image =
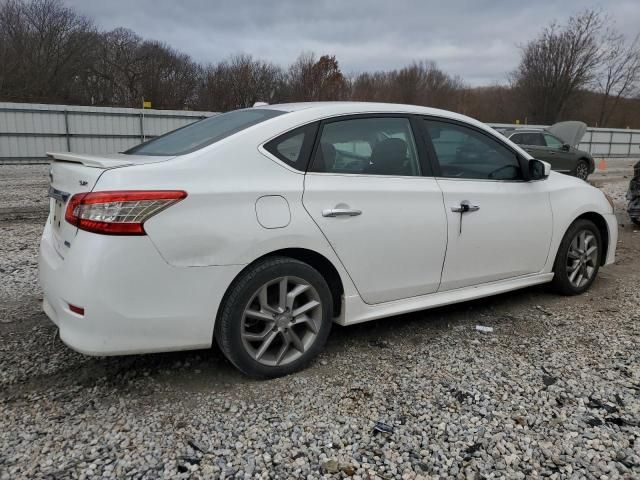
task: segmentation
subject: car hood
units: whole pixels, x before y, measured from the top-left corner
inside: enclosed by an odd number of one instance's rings
[[[588,126],[584,122],[576,121],[565,121],[554,124],[546,130],[566,143],[573,147],[577,147],[585,133]]]

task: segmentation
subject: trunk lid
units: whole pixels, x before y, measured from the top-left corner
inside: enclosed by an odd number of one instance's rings
[[[74,194],[92,191],[102,173],[109,169],[125,167],[138,164],[159,162],[167,160],[172,157],[156,157],[120,154],[93,155],[70,153],[46,153],[52,160],[51,168],[49,173],[50,183],[49,189],[50,205],[50,212],[49,221],[51,225],[53,245],[63,259],[70,248],[78,228],[65,221],[65,212],[69,200]]]

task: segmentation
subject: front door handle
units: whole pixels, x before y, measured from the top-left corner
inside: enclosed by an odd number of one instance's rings
[[[456,205],[451,207],[451,211],[456,213],[460,213],[473,212],[477,211],[481,208],[477,205],[473,205],[467,200],[465,200],[460,203],[460,205]]]
[[[361,210],[342,208],[336,208],[332,209],[324,209],[321,216],[326,217],[350,216],[356,216],[361,215],[362,211]]]

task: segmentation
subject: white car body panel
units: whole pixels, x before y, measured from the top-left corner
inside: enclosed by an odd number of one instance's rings
[[[373,304],[432,293],[438,289],[447,242],[447,222],[442,202],[442,193],[435,179],[427,177],[395,177],[364,175],[343,175],[319,173],[307,173],[305,183],[304,206],[326,237],[352,279],[361,297],[366,303]],[[352,217],[324,217],[321,211],[334,208],[352,208],[363,211],[360,215]],[[385,272],[381,276],[374,272]]]
[[[441,178],[438,182],[444,193],[446,212],[449,219],[447,253],[439,292],[541,272],[546,264],[552,233],[552,214],[549,195],[544,182],[521,182],[447,179]],[[478,211],[462,214],[453,212],[451,208],[466,200],[479,207]]]
[[[526,152],[482,123],[451,112],[406,105],[328,102],[317,104],[296,104],[259,107],[290,112],[249,128],[192,153],[171,157],[147,157],[129,166],[126,154],[98,158],[72,154],[53,154],[54,185],[68,192],[124,190],[186,190],[188,197],[145,222],[146,237],[118,237],[89,233],[65,224],[63,234],[54,232],[51,215],[42,236],[39,265],[45,312],[59,326],[61,338],[74,349],[88,354],[105,355],[210,347],[217,313],[229,285],[246,266],[262,256],[288,249],[308,250],[324,257],[337,271],[344,290],[340,315],[334,321],[345,325],[486,296],[552,280],[554,255],[568,226],[581,214],[600,215],[607,223],[609,238],[606,264],[614,261],[618,225],[604,194],[582,181],[552,172],[547,180],[532,182],[468,182],[422,177],[376,177],[360,175],[305,174],[278,160],[263,148],[269,140],[300,126],[334,116],[374,113],[418,114],[457,120],[481,129],[528,159]],[[364,212],[360,217],[326,218],[321,215],[323,208],[333,208],[341,201]],[[466,199],[482,208],[465,216],[459,237],[459,215],[450,211],[451,204]],[[68,304],[83,306],[85,317],[72,313]],[[85,179],[89,183],[83,188],[76,183]]]

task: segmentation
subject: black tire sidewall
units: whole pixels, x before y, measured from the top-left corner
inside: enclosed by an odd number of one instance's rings
[[[554,273],[553,286],[561,293],[567,295],[578,295],[583,293],[589,289],[597,276],[601,262],[603,253],[602,248],[602,240],[600,232],[594,223],[585,219],[578,219],[568,228],[559,247],[554,266]],[[566,269],[567,259],[571,243],[577,234],[583,230],[587,230],[594,235],[598,244],[598,255],[595,272],[586,284],[579,288],[570,283]]]
[[[576,166],[574,173],[576,177],[586,181],[588,179],[589,173],[589,164],[587,161],[583,160],[579,160]],[[583,178],[579,177],[578,174],[579,167],[582,163],[585,167],[587,172],[585,177]]]
[[[271,378],[290,374],[303,368],[322,351],[330,332],[332,324],[332,296],[326,281],[319,272],[307,264],[294,259],[283,257],[272,257],[259,262],[247,268],[238,278],[230,288],[225,298],[216,322],[215,335],[216,341],[228,360],[246,375],[256,378]],[[265,366],[254,360],[245,349],[241,337],[241,322],[245,307],[255,293],[266,283],[281,276],[296,276],[310,283],[317,291],[322,304],[323,316],[319,331],[314,344],[297,360],[284,366]]]

